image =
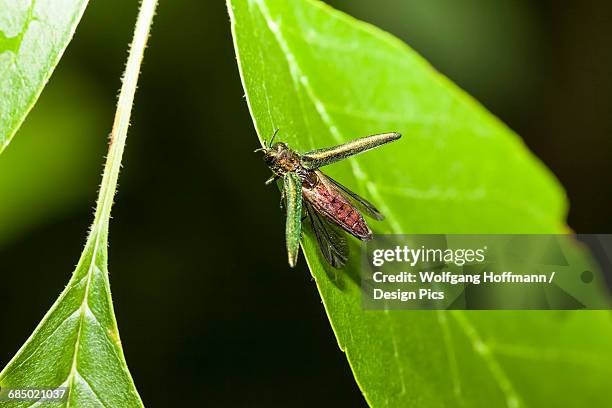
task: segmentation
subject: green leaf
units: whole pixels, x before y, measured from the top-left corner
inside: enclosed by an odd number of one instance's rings
[[[63,52],[70,41],[87,4],[87,0],[67,0],[60,2],[52,0],[0,0],[0,154],[4,150],[34,104],[51,75]]]
[[[0,395],[6,395],[10,389],[65,387],[67,396],[63,403],[42,403],[43,406],[88,407],[138,407],[143,406],[127,367],[122,349],[112,303],[107,266],[107,250],[109,219],[117,182],[140,67],[157,0],[144,0],[141,7],[120,95],[94,221],[83,252],[73,275],[64,291],[23,346],[0,374]],[[30,407],[35,401],[2,401],[2,407]]]
[[[270,136],[276,127],[280,128],[279,138],[300,151],[332,146],[363,135],[394,131],[404,134],[400,141],[326,168],[326,172],[374,203],[387,217],[383,223],[370,223],[376,233],[557,233],[566,231],[564,220],[567,205],[563,191],[549,171],[530,153],[514,133],[399,40],[372,26],[358,21],[319,2],[307,0],[228,0],[238,64],[249,107],[260,141]],[[607,405],[609,400],[608,379],[612,374],[612,320],[609,312],[446,311],[365,311],[361,308],[357,246],[353,239],[352,260],[343,271],[336,272],[323,262],[311,233],[306,233],[302,246],[341,349],[345,352],[356,379],[367,401],[374,407],[483,407],[564,406]]]

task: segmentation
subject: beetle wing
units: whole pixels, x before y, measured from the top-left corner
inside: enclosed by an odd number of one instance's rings
[[[368,136],[356,139],[340,145],[321,149],[314,150],[304,153],[301,157],[301,163],[304,168],[312,170],[341,160],[357,154],[363,152],[367,151],[400,138],[401,134],[394,132],[386,133]]]
[[[299,252],[299,244],[301,236],[302,208],[302,188],[299,176],[293,172],[288,172],[283,176],[285,198],[286,200],[286,244],[289,264],[292,268],[296,265]]]
[[[363,212],[376,220],[381,221],[385,218],[376,207],[371,203],[367,200],[355,193],[332,178],[324,174],[320,171],[316,171],[318,177],[323,178],[332,184],[348,196],[357,207]]]
[[[342,268],[345,264],[348,258],[348,246],[345,239],[337,228],[328,221],[306,201],[306,209],[309,218],[319,246],[325,258],[330,265],[335,268]]]

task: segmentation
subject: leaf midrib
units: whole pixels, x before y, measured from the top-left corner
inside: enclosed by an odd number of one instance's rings
[[[95,316],[88,303],[89,291],[93,274],[93,270],[95,265],[95,261],[97,257],[100,234],[101,233],[97,232],[92,255],[91,262],[88,269],[87,276],[87,281],[80,307],[79,325],[73,355],[73,359],[70,372],[66,381],[68,384],[68,394],[66,402],[66,408],[69,408],[70,404],[70,399],[74,385],[74,379],[78,372],[78,358],[80,346],[81,334],[84,323],[85,316],[88,309],[95,318]],[[93,393],[103,406],[107,406],[98,396],[96,392],[92,389]]]

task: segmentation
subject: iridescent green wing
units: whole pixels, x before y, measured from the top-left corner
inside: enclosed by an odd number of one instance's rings
[[[302,187],[300,178],[295,172],[288,172],[283,177],[284,187],[284,191],[286,202],[286,244],[287,248],[289,265],[293,267],[296,265],[299,252],[299,246],[301,235],[302,209]]]
[[[308,169],[315,169],[341,160],[365,151],[369,150],[398,139],[402,136],[398,133],[393,132],[368,136],[360,138],[354,140],[337,146],[310,151],[302,155],[301,162],[302,166]]]

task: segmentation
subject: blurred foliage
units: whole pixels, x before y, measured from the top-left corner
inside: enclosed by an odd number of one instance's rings
[[[5,149],[42,91],[72,36],[87,4],[87,0],[65,0],[61,3],[50,0],[24,1],[0,0],[0,153]]]
[[[543,27],[539,26],[537,10],[527,2],[504,0],[489,2],[478,0],[464,0],[459,2],[451,0],[432,0],[425,2],[417,0],[382,0],[377,3],[377,12],[372,12],[371,4],[362,1],[352,2],[349,6],[339,1],[330,1],[332,5],[347,10],[354,16],[384,27],[404,40],[438,69],[469,90],[472,95],[495,111],[510,112],[512,120],[529,115],[529,107],[533,107],[538,91],[537,87],[543,73],[542,36]]]
[[[78,72],[67,67],[56,75],[20,130],[19,136],[3,154],[0,160],[0,226],[0,246],[30,231],[41,223],[48,223],[69,214],[86,203],[94,203],[106,142],[104,129],[108,128],[110,110],[100,103],[100,94],[94,81],[89,80]]]

